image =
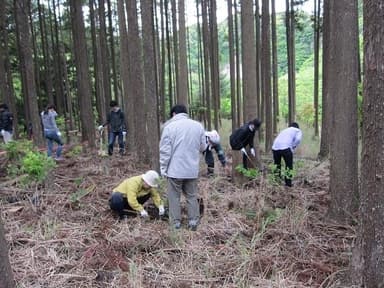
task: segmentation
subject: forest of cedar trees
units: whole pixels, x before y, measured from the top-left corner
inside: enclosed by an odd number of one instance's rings
[[[7,106],[12,114],[12,141],[6,141],[5,132],[0,140],[0,288],[21,287],[286,287],[383,287],[384,279],[384,4],[372,0],[7,0],[0,0],[0,103]],[[189,117],[202,123],[207,131],[218,130],[227,164],[223,168],[214,152],[214,174],[207,175],[207,166],[201,154],[198,187],[201,218],[196,232],[182,226],[181,230],[173,230],[167,217],[160,217],[152,200],[144,203],[150,217],[134,216],[119,220],[107,205],[113,189],[123,180],[151,169],[159,172],[159,143],[164,124],[170,117],[170,110],[176,103],[187,106]],[[276,136],[292,122],[298,122],[304,137],[293,155],[293,170],[284,170],[294,185],[288,188],[276,175],[271,149]],[[234,130],[256,118],[263,121],[254,138],[256,153],[248,156],[248,169],[242,168],[242,152],[230,148],[229,137]],[[97,128],[107,122],[111,101],[116,101],[125,117],[124,153],[118,153],[117,140],[113,155],[108,155],[108,134]],[[59,162],[48,156],[42,118],[47,105],[54,105],[57,114],[56,121],[64,146]],[[162,178],[158,190],[167,208],[167,179]],[[186,218],[186,199],[181,197],[182,215]]]

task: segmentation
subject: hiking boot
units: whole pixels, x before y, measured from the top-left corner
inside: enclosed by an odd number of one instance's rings
[[[175,222],[173,227],[175,228],[173,229],[179,230],[181,227],[181,223],[178,221]]]
[[[194,220],[190,220],[188,225],[188,229],[192,231],[196,231],[197,230],[198,222],[199,221]]]

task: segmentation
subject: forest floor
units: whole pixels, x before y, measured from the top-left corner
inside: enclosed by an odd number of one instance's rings
[[[61,287],[276,287],[344,287],[339,280],[348,268],[356,227],[342,226],[329,221],[326,216],[330,198],[328,193],[329,167],[327,162],[303,160],[294,181],[294,187],[288,188],[269,184],[268,176],[262,176],[241,186],[236,186],[226,177],[220,175],[210,178],[203,176],[199,179],[200,196],[204,202],[204,211],[198,230],[194,232],[186,229],[184,220],[182,229],[176,231],[171,229],[167,221],[156,219],[156,210],[150,202],[148,208],[153,216],[148,220],[135,217],[119,221],[111,212],[108,205],[108,199],[112,189],[124,178],[141,174],[149,167],[136,165],[137,161],[133,155],[100,157],[95,153],[72,156],[65,155],[65,160],[59,163],[43,184],[22,185],[17,178],[9,179],[5,173],[0,173],[0,210],[10,248],[10,260],[18,287]],[[162,195],[166,197],[165,189],[161,188]],[[202,175],[205,168],[202,164]]]

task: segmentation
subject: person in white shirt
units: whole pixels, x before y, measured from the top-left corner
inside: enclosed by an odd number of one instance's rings
[[[272,148],[274,163],[276,166],[276,174],[281,178],[281,160],[283,157],[286,166],[285,181],[286,186],[292,187],[292,174],[291,172],[293,168],[293,153],[302,140],[302,132],[299,128],[299,126],[295,121],[289,125],[289,127],[281,131],[275,139],[273,143]]]

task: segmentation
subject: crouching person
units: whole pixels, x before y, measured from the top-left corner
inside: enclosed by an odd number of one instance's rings
[[[128,215],[137,214],[139,213],[141,217],[148,217],[148,214],[143,205],[150,197],[159,210],[159,216],[164,215],[165,211],[164,206],[159,193],[156,188],[158,187],[159,175],[155,170],[149,170],[144,174],[126,179],[115,188],[114,187],[113,192],[109,201],[110,208],[119,215],[120,219],[124,219]]]

